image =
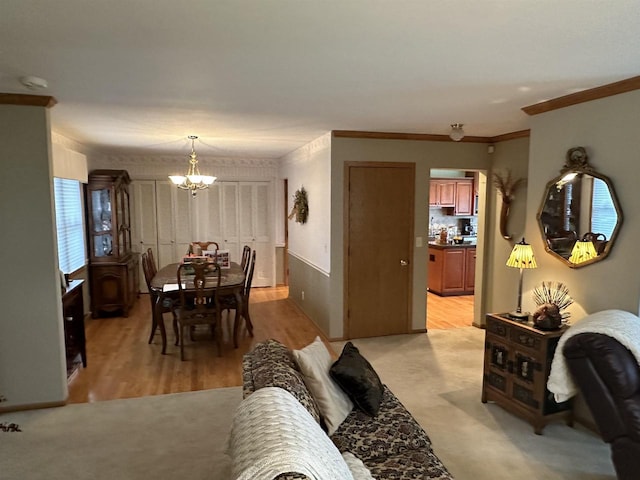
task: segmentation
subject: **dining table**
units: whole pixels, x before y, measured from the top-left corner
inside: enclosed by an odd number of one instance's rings
[[[174,301],[179,299],[178,280],[177,274],[180,263],[171,263],[159,269],[152,279],[151,284],[151,288],[155,297],[155,302],[152,314],[153,318],[153,324],[158,326],[161,334],[162,342],[162,355],[166,354],[167,338],[162,311],[163,302],[168,298]],[[233,337],[234,343],[234,348],[238,347],[237,337],[239,326],[239,321],[242,316],[243,304],[243,292],[245,281],[245,272],[237,262],[230,262],[229,267],[221,270],[220,290],[224,290],[224,295],[234,295],[236,300],[237,308],[235,313]],[[176,335],[176,343],[178,336],[177,329],[174,324],[174,331]]]

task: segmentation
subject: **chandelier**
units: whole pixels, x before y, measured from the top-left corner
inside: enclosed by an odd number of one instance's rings
[[[206,189],[217,180],[215,176],[201,175],[198,168],[198,162],[194,146],[194,141],[199,137],[191,135],[187,138],[191,139],[192,146],[187,174],[185,176],[177,175],[173,175],[169,176],[170,180],[179,188],[191,191],[192,197],[196,196],[198,190]]]

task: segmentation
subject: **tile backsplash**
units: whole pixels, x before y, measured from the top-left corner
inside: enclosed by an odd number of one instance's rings
[[[440,208],[429,208],[429,237],[433,237],[437,236],[442,228],[450,228],[455,230],[455,234],[460,234],[458,219],[469,219],[475,233],[477,230],[477,216],[458,216],[446,215],[444,209]]]

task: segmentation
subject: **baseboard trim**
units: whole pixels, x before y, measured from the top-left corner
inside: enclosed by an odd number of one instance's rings
[[[7,413],[20,411],[41,409],[48,408],[56,407],[60,407],[66,405],[68,401],[64,400],[66,401],[46,402],[33,404],[17,405],[16,406],[0,407],[0,413]]]

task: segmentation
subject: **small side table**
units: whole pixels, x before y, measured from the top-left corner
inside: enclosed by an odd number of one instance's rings
[[[77,356],[80,355],[82,361],[83,367],[87,368],[86,342],[84,320],[84,314],[83,291],[82,286],[85,280],[71,280],[68,287],[62,297],[63,313],[67,367],[68,373],[71,368]]]
[[[482,402],[493,401],[505,409],[531,423],[536,434],[541,434],[545,425],[553,420],[564,419],[569,426],[573,426],[573,419],[571,401],[557,403],[546,387],[552,361],[559,339],[569,326],[564,326],[557,330],[547,331],[535,328],[531,320],[524,322],[511,318],[506,314],[486,314],[486,324],[484,366],[482,393]]]

